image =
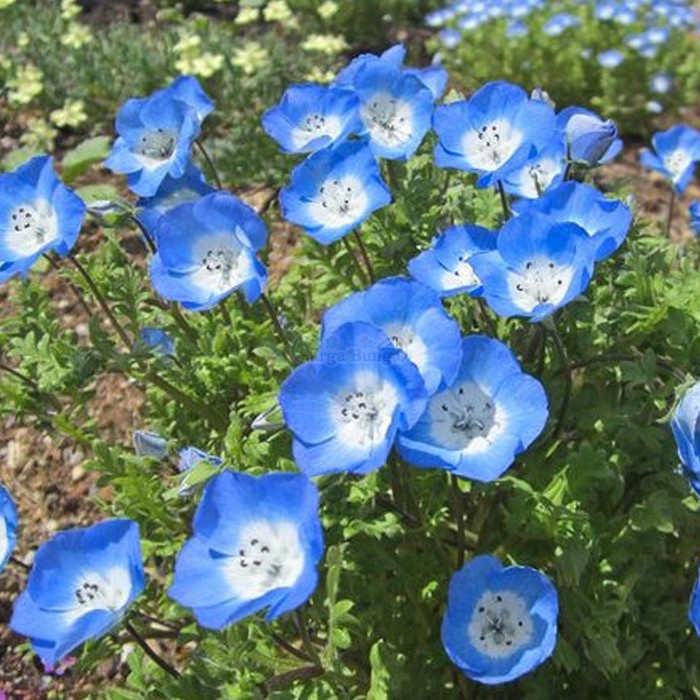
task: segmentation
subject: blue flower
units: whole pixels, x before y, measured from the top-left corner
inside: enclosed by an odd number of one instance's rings
[[[3,486],[0,486],[0,572],[4,568],[16,546],[16,533],[18,521],[18,514],[16,506],[9,493]]]
[[[358,73],[353,83],[360,102],[359,111],[370,146],[375,156],[393,159],[406,159],[412,155],[418,147],[430,126],[433,109],[433,96],[429,89],[416,77],[400,70],[384,64],[378,62],[364,66]]]
[[[117,173],[126,174],[129,187],[137,194],[143,197],[154,196],[167,174],[176,179],[184,175],[189,162],[192,145],[200,131],[202,103],[192,94],[191,83],[176,83],[145,98],[131,98],[121,107],[116,120],[116,129],[118,136],[111,152],[104,165]]]
[[[169,175],[165,177],[155,194],[151,197],[139,199],[137,203],[137,218],[153,236],[160,217],[171,209],[182,203],[195,201],[201,197],[217,191],[206,183],[203,173],[195,165],[190,163],[182,177],[174,178]]]
[[[171,94],[173,98],[183,102],[194,110],[200,123],[214,110],[214,104],[205,92],[196,78],[192,76],[180,76],[165,90]]]
[[[24,277],[37,259],[47,251],[53,250],[61,256],[67,256],[77,240],[86,210],[85,204],[74,192],[61,183],[54,172],[52,159],[47,156],[36,156],[10,173],[0,174],[0,282],[19,272]]]
[[[265,130],[280,146],[285,153],[305,153],[312,152],[343,141],[350,133],[361,131],[362,127],[359,117],[357,96],[352,90],[308,84],[290,86],[285,92],[279,104],[267,110],[261,119]]]
[[[223,464],[223,459],[209,454],[193,446],[188,446],[179,452],[178,471],[185,472],[190,470],[198,463],[205,461],[214,466],[219,466]]]
[[[650,91],[659,94],[667,94],[673,89],[673,78],[667,73],[656,73],[649,78],[649,87]]]
[[[326,245],[339,239],[364,221],[374,211],[391,203],[391,194],[381,177],[378,164],[367,144],[355,140],[313,154],[292,170],[291,185],[281,189],[280,201],[284,218],[304,228],[307,233],[318,242]]]
[[[139,456],[153,457],[157,459],[164,459],[168,453],[168,445],[167,440],[155,432],[138,430],[133,432],[132,442],[135,453]]]
[[[694,200],[689,207],[690,223],[691,230],[694,236],[700,235],[700,200]]]
[[[177,557],[174,580],[168,596],[192,610],[199,623],[206,628],[221,629],[269,606],[266,619],[270,621],[304,603],[316,588],[318,575],[315,568],[323,553],[323,536],[318,513],[318,491],[312,482],[303,475],[274,473],[258,477],[225,471],[208,483],[194,517],[192,538],[187,541]]]
[[[363,54],[357,57],[339,73],[333,84],[338,87],[356,88],[356,79],[364,68],[380,65],[402,71],[403,74],[415,76],[426,87],[430,90],[434,101],[440,98],[446,87],[448,78],[447,72],[439,66],[431,66],[419,69],[413,68],[403,68],[403,63],[406,53],[405,47],[401,43],[391,47],[379,56],[372,54]]]
[[[693,587],[689,603],[688,616],[689,621],[691,622],[697,635],[700,636],[700,567],[698,570],[698,577]]]
[[[151,261],[150,274],[155,289],[163,298],[179,302],[188,310],[203,310],[211,307],[240,287],[249,303],[255,301],[261,294],[266,282],[266,271],[254,253],[264,245],[267,233],[264,223],[250,207],[234,196],[221,191],[204,196],[193,203],[184,203],[170,210],[160,218],[156,229],[157,251]]]
[[[535,211],[543,213],[553,222],[561,223],[570,222],[579,226],[589,235],[596,261],[607,258],[615,252],[624,241],[630,228],[632,217],[629,207],[619,200],[607,198],[592,186],[575,182],[566,182],[551,190],[539,199],[531,202],[516,203],[514,208],[519,212],[530,212]]]
[[[473,296],[478,296],[482,293],[483,285],[471,266],[470,260],[473,255],[495,249],[496,243],[496,235],[493,231],[471,224],[463,224],[450,227],[432,243],[432,247],[408,262],[408,270],[415,279],[430,287],[443,297],[452,296],[463,292]]]
[[[447,609],[442,624],[442,643],[451,660],[470,678],[478,682],[491,685],[511,681],[531,671],[550,657],[555,647],[557,634],[558,600],[557,592],[549,578],[537,570],[522,566],[503,566],[496,557],[481,554],[468,562],[451,579],[448,595]]]
[[[144,327],[140,329],[140,338],[144,345],[155,350],[158,354],[166,356],[171,356],[175,354],[175,345],[173,339],[162,329],[154,327]]]
[[[438,166],[477,172],[480,176],[477,185],[483,187],[494,185],[544,148],[554,136],[555,116],[550,106],[539,100],[531,100],[521,88],[501,81],[487,83],[468,100],[439,106],[435,111],[432,123],[440,141],[435,149],[435,159]]]
[[[566,165],[566,150],[563,139],[558,134],[548,145],[517,169],[509,173],[503,181],[505,191],[516,196],[531,199],[536,199],[549,189],[557,185],[563,181]]]
[[[424,414],[410,431],[399,434],[398,443],[399,452],[409,463],[426,468],[443,468],[458,476],[486,482],[495,480],[509,468],[518,454],[525,450],[540,434],[547,420],[548,412],[546,393],[539,381],[523,372],[512,352],[502,342],[476,334],[462,340],[462,363],[455,380],[443,386],[430,400]]]
[[[567,30],[580,24],[580,20],[569,13],[560,13],[550,18],[543,26],[542,30],[547,36],[554,37],[559,36]]]
[[[133,520],[107,520],[88,528],[78,528],[61,532],[39,548],[24,591],[15,603],[10,625],[15,632],[30,637],[33,648],[45,663],[54,664],[86,640],[99,638],[117,624],[128,607],[143,590],[145,583],[141,556],[138,525]]]
[[[606,163],[618,155],[622,148],[622,142],[618,137],[618,130],[613,120],[603,120],[595,113],[580,107],[570,107],[561,111],[557,116],[557,126],[565,134],[567,154],[570,161],[584,164],[591,167]]]
[[[345,324],[322,340],[316,359],[297,368],[281,386],[279,401],[286,424],[293,434],[293,453],[298,466],[310,476],[344,471],[365,474],[377,469],[385,463],[398,430],[410,430],[422,413],[428,399],[420,373],[402,350],[394,348],[384,332],[369,324],[358,322]]]
[[[697,383],[685,392],[674,412],[670,424],[676,443],[679,457],[682,464],[684,474],[695,492],[700,496],[700,383]]]
[[[610,49],[602,52],[597,55],[597,60],[600,65],[604,67],[613,69],[619,66],[625,59],[624,54],[618,50],[614,49]]]
[[[474,255],[470,263],[483,283],[483,294],[490,307],[502,317],[524,316],[538,322],[583,292],[589,283],[593,270],[593,252],[587,235],[581,227],[573,223],[557,223],[538,213],[529,211],[508,221],[499,232],[496,251]]]
[[[345,323],[360,321],[369,323],[382,330],[394,346],[403,351],[418,369],[424,381],[428,394],[434,393],[442,382],[450,383],[456,375],[461,359],[459,350],[460,336],[459,326],[445,311],[438,296],[433,290],[419,282],[396,277],[382,280],[366,290],[352,294],[326,311],[323,317],[323,330],[321,342]]]
[[[646,149],[642,151],[640,159],[643,165],[660,173],[671,181],[676,192],[683,193],[692,178],[696,164],[700,157],[700,133],[693,128],[683,125],[677,125],[665,131],[656,133],[652,138],[653,151]]]

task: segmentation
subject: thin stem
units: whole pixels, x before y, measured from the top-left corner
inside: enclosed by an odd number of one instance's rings
[[[669,208],[665,228],[665,234],[667,238],[670,234],[671,226],[674,213],[675,204],[676,198],[676,190],[672,188],[671,199],[670,197]]]
[[[496,325],[490,315],[487,305],[483,298],[479,297],[477,300],[480,319],[479,319],[482,325],[486,325],[488,330],[492,337],[497,338],[498,336]]]
[[[179,632],[181,627],[173,623],[148,614],[141,611],[136,611],[135,614],[139,617],[151,623],[160,625],[174,631]]]
[[[320,666],[307,666],[281,673],[270,678],[264,685],[264,692],[268,694],[289,684],[297,680],[308,680],[322,675],[324,671]]]
[[[0,361],[0,370],[4,371],[12,376],[13,376],[28,386],[29,388],[38,393],[42,393],[37,383],[28,376],[4,363]]]
[[[564,368],[565,382],[564,393],[555,426],[551,436],[552,440],[556,439],[561,431],[570,400],[572,389],[572,371],[569,362],[567,352],[560,334],[552,318],[551,328],[553,341],[558,354],[563,370]]]
[[[85,300],[79,288],[70,281],[69,280],[65,280],[79,304],[90,318],[94,313]],[[44,254],[43,257],[47,260],[54,270],[60,272],[60,266],[57,261],[48,254]]]
[[[78,260],[72,252],[68,258],[76,268],[90,289],[95,298],[124,344],[130,351],[133,350],[133,342],[124,328],[113,313],[107,301],[88,272]]]
[[[364,269],[359,263],[357,259],[356,254],[347,238],[343,237],[341,240],[349,256],[358,275],[360,286],[363,287],[369,286],[370,282],[366,272]]]
[[[297,364],[297,359],[293,347],[286,332],[281,324],[276,310],[273,304],[267,295],[264,292],[260,297],[271,319],[276,332],[279,338],[284,345],[287,358],[292,364]]]
[[[218,172],[213,162],[201,141],[197,139],[195,141],[195,145],[198,149],[202,155],[206,162],[208,168],[215,182],[218,189],[223,189],[223,184]]]
[[[511,216],[511,212],[503,184],[502,180],[497,180],[497,188],[499,193],[505,221],[509,220]]]
[[[454,515],[457,526],[458,550],[458,569],[463,566],[465,557],[466,541],[464,513],[462,495],[461,491],[458,484],[458,479],[454,475],[450,475],[450,480],[454,504]]]
[[[31,566],[27,564],[12,554],[9,558],[9,561],[22,569],[27,572],[31,570]]]
[[[185,333],[192,342],[197,342],[199,336],[198,336],[197,332],[185,318],[176,302],[171,302],[168,306],[172,316],[176,323]]]
[[[146,655],[150,658],[162,669],[175,678],[179,678],[180,674],[175,668],[162,658],[150,647],[146,641],[137,631],[129,621],[125,621],[124,625],[127,630],[142,649]]]
[[[573,162],[569,161],[566,166],[563,177],[564,182],[568,181],[571,177],[572,172],[573,168]]]
[[[355,239],[366,268],[370,280],[373,284],[376,278],[374,272],[374,270],[367,251],[359,233],[355,229],[352,234]]]
[[[323,666],[321,660],[309,634],[307,623],[303,608],[297,608],[294,612],[294,617],[303,645],[304,650],[316,667],[322,670]]]
[[[313,660],[306,654],[292,645],[279,635],[273,632],[269,632],[274,643],[291,655],[305,662],[312,662]]]

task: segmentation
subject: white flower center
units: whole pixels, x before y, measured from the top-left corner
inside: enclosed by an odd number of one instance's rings
[[[244,253],[243,248],[233,234],[215,234],[199,241],[193,253],[194,262],[199,266],[191,278],[194,284],[215,293],[222,293],[240,285],[249,277],[250,269],[250,264]]]
[[[537,258],[526,262],[519,271],[508,271],[507,276],[507,281],[512,300],[517,306],[527,312],[531,311],[541,304],[557,305],[564,298],[570,286],[574,273],[574,268],[559,265],[547,258]]]
[[[260,520],[251,522],[242,530],[237,546],[237,555],[232,556],[226,572],[227,579],[236,597],[246,600],[255,599],[276,588],[290,587],[297,581],[304,568],[305,555],[299,539],[298,525],[290,521],[275,521]]]
[[[175,132],[161,128],[151,130],[147,130],[142,133],[139,141],[134,149],[136,153],[145,167],[155,167],[170,159],[173,155],[175,151],[177,142],[177,135]]]
[[[507,591],[495,592],[487,591],[478,600],[468,626],[468,635],[470,643],[480,652],[488,657],[500,659],[514,654],[530,642],[534,628],[532,617],[527,608],[525,601],[517,594]]]
[[[481,451],[488,448],[501,427],[503,418],[493,400],[476,383],[468,381],[437,394],[430,401],[428,412],[431,423],[431,434],[438,444],[447,449],[459,451]]]
[[[339,440],[355,447],[367,447],[383,442],[391,423],[394,411],[399,402],[396,390],[388,383],[370,373],[363,373],[356,377],[354,385],[336,396],[334,404],[334,417],[337,430],[336,435]]]
[[[399,323],[386,325],[383,329],[386,334],[397,349],[402,350],[419,370],[423,370],[426,366],[428,362],[428,356],[427,347],[420,337],[416,336],[411,328]]]
[[[358,221],[366,211],[368,203],[366,193],[361,182],[351,175],[341,178],[327,179],[319,189],[317,196],[310,205],[310,211],[316,220],[332,228],[347,225]]]
[[[292,140],[296,148],[303,148],[311,141],[323,136],[328,136],[332,141],[336,138],[342,129],[342,124],[339,118],[333,115],[323,115],[319,113],[311,113],[301,120],[298,126],[292,130]]]
[[[466,255],[463,254],[458,257],[456,266],[452,270],[448,270],[443,280],[445,287],[449,289],[461,287],[468,287],[477,286],[482,283],[480,279],[477,275],[470,264]]]
[[[475,167],[485,171],[495,171],[507,162],[523,142],[523,135],[508,122],[504,120],[498,120],[481,125],[479,128],[469,130],[464,138],[463,149],[467,158]]]
[[[39,200],[32,205],[24,204],[11,211],[9,222],[9,227],[6,233],[6,246],[19,257],[27,257],[35,254],[58,237],[58,225],[55,210],[46,200]]]
[[[376,93],[368,100],[363,103],[360,108],[360,116],[370,132],[371,139],[382,145],[390,147],[400,145],[408,141],[412,136],[412,110],[410,105],[405,101],[397,99],[388,93]]]
[[[671,173],[673,180],[679,179],[683,173],[691,163],[692,160],[686,152],[680,149],[673,151],[664,158],[664,163],[668,171]]]
[[[7,524],[4,518],[0,516],[0,564],[7,554],[10,546],[8,532]]]
[[[82,573],[78,578],[74,590],[74,601],[76,605],[76,613],[80,616],[93,610],[106,610],[112,612],[118,611],[126,605],[131,588],[131,580],[128,570],[121,568],[115,568],[103,573],[93,571]]]

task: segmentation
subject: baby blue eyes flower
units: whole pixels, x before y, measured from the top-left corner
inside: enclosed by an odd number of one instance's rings
[[[179,204],[195,201],[201,197],[216,192],[214,188],[207,184],[201,171],[194,164],[189,164],[183,176],[178,178],[166,176],[156,192],[153,196],[139,199],[137,203],[137,217],[150,233],[154,234],[158,222],[161,216]]]
[[[165,459],[168,454],[168,443],[166,439],[154,432],[137,430],[133,433],[132,442],[135,453],[139,456],[153,457],[157,459]]]
[[[3,486],[0,486],[0,572],[3,569],[10,557],[16,545],[16,533],[18,521],[18,514],[16,506],[9,493]]]
[[[279,104],[266,111],[262,118],[262,123],[265,130],[280,146],[285,153],[305,153],[312,152],[343,141],[353,132],[359,132],[361,128],[358,111],[358,100],[354,91],[333,87],[328,87],[311,84],[290,86],[285,92]]]
[[[0,281],[18,273],[25,275],[39,257],[46,252],[52,250],[62,256],[68,255],[75,243],[80,232],[86,209],[82,200],[59,180],[54,172],[52,159],[47,156],[36,156],[12,172],[0,174]]]
[[[569,13],[561,13],[552,17],[543,25],[542,30],[547,36],[556,37],[562,34],[567,30],[580,24],[580,20]]]
[[[247,301],[252,302],[259,297],[266,283],[266,271],[254,253],[265,244],[266,226],[253,210],[233,195],[219,192],[203,197],[193,203],[181,204],[161,217],[156,228],[157,252],[152,258],[150,272],[154,288],[163,298],[179,302],[188,310],[203,310],[211,307],[240,287]]]
[[[691,387],[683,396],[674,413],[670,423],[677,447],[679,457],[681,461],[684,473],[694,491],[700,495],[700,382]]]
[[[267,607],[266,620],[271,620],[300,606],[311,596],[317,584],[316,566],[323,554],[323,535],[318,513],[318,491],[312,482],[303,475],[274,473],[258,477],[227,471],[218,475],[207,484],[193,522],[193,537],[186,542],[176,561],[174,581],[168,595],[180,604],[191,608],[200,625],[213,629],[221,629]]]
[[[625,57],[623,53],[615,49],[611,49],[600,53],[597,56],[597,60],[600,65],[604,67],[613,69],[619,66],[625,59]]]
[[[415,152],[429,128],[433,110],[433,97],[429,89],[416,77],[384,64],[378,62],[364,66],[358,73],[353,83],[360,102],[359,111],[370,146],[375,156],[391,159],[407,159]]]
[[[10,625],[15,632],[29,637],[33,648],[45,663],[54,664],[86,640],[99,638],[117,623],[133,600],[143,591],[145,584],[140,548],[138,525],[133,520],[118,519],[105,521],[88,528],[78,528],[61,532],[39,548],[24,591],[15,603]]]
[[[696,236],[700,235],[700,200],[696,200],[689,205],[690,224],[691,230],[693,235]]]
[[[214,110],[214,104],[205,92],[196,78],[192,76],[180,76],[167,88],[163,91],[170,94],[172,98],[180,101],[192,108],[195,112],[200,123]]]
[[[495,480],[509,468],[518,454],[526,449],[540,434],[547,420],[548,411],[546,394],[540,382],[523,372],[512,352],[502,342],[482,336],[469,336],[462,341],[462,362],[457,376],[431,398],[424,414],[412,429],[399,435],[398,444],[400,454],[410,463],[425,468],[443,468],[460,477],[487,482]]]
[[[189,161],[192,145],[200,131],[201,119],[212,110],[205,106],[190,82],[177,81],[172,85],[145,98],[131,98],[121,107],[116,120],[116,129],[118,136],[111,152],[104,165],[117,173],[126,174],[129,187],[137,194],[143,197],[151,197],[155,194],[166,176],[180,178],[185,174]]]
[[[692,178],[696,164],[700,157],[700,133],[693,128],[683,125],[677,125],[665,131],[656,133],[652,138],[653,151],[645,148],[641,154],[641,161],[643,165],[660,173],[671,181],[676,192],[683,193]]]
[[[161,329],[153,327],[143,327],[140,331],[140,338],[144,345],[155,350],[158,354],[166,356],[172,356],[175,352],[175,345],[173,340],[166,332]]]
[[[292,171],[291,184],[281,190],[280,200],[284,218],[304,228],[311,237],[325,245],[334,242],[359,225],[374,211],[391,203],[391,193],[381,177],[378,164],[368,145],[357,140],[314,153]]]
[[[350,295],[326,311],[323,317],[323,328],[322,341],[345,323],[358,321],[367,322],[382,330],[394,346],[403,351],[416,366],[423,378],[428,395],[434,393],[442,382],[450,383],[456,375],[460,361],[459,345],[460,341],[460,327],[444,310],[437,294],[421,283],[401,278],[388,278],[377,283],[367,290]]]
[[[503,182],[505,191],[510,194],[529,199],[535,199],[539,197],[550,188],[555,186],[563,181],[566,165],[566,150],[562,137],[556,137],[536,155],[527,161],[520,167],[507,175]]]
[[[491,685],[508,682],[530,672],[550,657],[556,644],[557,635],[558,595],[550,579],[538,570],[522,566],[503,566],[495,556],[482,555],[474,558],[452,577],[449,588],[447,607],[442,626],[442,643],[451,660],[470,678],[478,682]]]
[[[434,241],[431,248],[421,253],[408,263],[408,270],[415,279],[430,287],[443,298],[464,292],[474,297],[482,293],[482,283],[474,271],[470,263],[471,257],[478,253],[493,250],[496,245],[496,234],[492,231],[472,224],[463,224],[450,227]]]
[[[566,182],[548,192],[540,198],[531,202],[516,203],[514,208],[519,212],[537,211],[546,215],[551,222],[565,223],[569,222],[580,226],[588,235],[597,261],[607,258],[618,249],[628,234],[632,220],[632,214],[628,206],[618,200],[605,197],[600,192],[590,185],[574,182]]]
[[[565,135],[567,154],[570,161],[583,164],[591,167],[608,162],[622,150],[622,142],[618,137],[618,130],[613,120],[604,120],[591,111],[578,107],[570,107],[561,111],[557,117],[557,126]]]
[[[327,334],[320,345],[316,359],[297,368],[281,386],[279,401],[286,424],[293,434],[293,451],[295,460],[302,471],[310,476],[344,471],[365,474],[377,469],[385,463],[398,430],[410,430],[422,413],[428,399],[420,373],[404,352],[394,347],[383,331],[366,323],[356,322],[343,324],[335,332]]]
[[[698,577],[694,585],[689,603],[688,616],[689,621],[691,622],[697,635],[700,636],[700,568],[698,571]]]
[[[477,183],[479,187],[494,185],[538,153],[555,136],[555,115],[550,106],[538,100],[531,100],[521,88],[498,80],[483,86],[468,100],[437,107],[432,123],[440,141],[435,149],[435,159],[438,166],[459,169],[478,173],[480,177]]]
[[[581,227],[573,223],[560,223],[549,221],[546,216],[535,212],[526,212],[508,221],[499,232],[496,251],[473,256],[471,265],[483,283],[483,294],[490,307],[502,317],[524,316],[538,322],[583,292],[589,283],[593,270],[593,255],[587,234]]]

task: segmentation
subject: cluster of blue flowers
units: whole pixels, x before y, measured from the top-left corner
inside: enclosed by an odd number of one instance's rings
[[[397,45],[380,56],[363,55],[353,61],[330,86],[295,85],[264,115],[264,127],[285,152],[310,154],[292,171],[291,182],[280,194],[283,215],[325,245],[356,229],[371,213],[392,201],[378,159],[407,159],[417,150],[431,126],[437,134],[436,165],[476,174],[479,186],[501,192],[505,218],[496,232],[467,221],[449,227],[407,265],[410,276],[385,278],[326,309],[316,358],[295,368],[281,386],[278,399],[301,474],[273,473],[258,477],[226,470],[221,460],[192,447],[181,451],[179,468],[185,473],[204,461],[217,473],[207,484],[194,517],[192,535],[178,555],[169,596],[191,610],[202,627],[220,629],[266,608],[268,621],[303,604],[315,591],[324,546],[318,489],[310,478],[338,472],[365,474],[385,466],[393,451],[415,467],[441,469],[454,476],[488,482],[498,479],[541,434],[548,419],[548,400],[541,382],[524,371],[512,351],[497,339],[475,334],[465,336],[444,308],[443,298],[460,294],[481,298],[500,317],[520,316],[538,323],[586,291],[597,263],[613,254],[625,241],[633,217],[628,206],[570,178],[571,174],[610,161],[622,148],[615,124],[577,106],[556,112],[542,92],[529,96],[520,88],[501,81],[487,84],[468,99],[434,107],[448,80],[443,70],[404,68],[405,49]],[[117,116],[118,138],[106,165],[126,176],[139,201],[134,215],[155,246],[149,272],[157,293],[192,310],[207,309],[240,288],[250,302],[261,296],[267,275],[256,254],[266,245],[267,231],[259,215],[232,194],[211,187],[191,161],[192,147],[213,105],[194,78],[182,78],[147,98],[128,100]],[[39,548],[26,587],[15,605],[10,627],[28,638],[45,663],[55,663],[87,639],[100,637],[120,622],[146,585],[137,522],[117,519],[60,533]],[[487,685],[509,681],[534,669],[552,655],[557,635],[558,599],[553,583],[542,573],[524,566],[504,566],[492,556],[476,556],[452,577],[441,635],[448,657],[470,677]],[[67,256],[76,240],[85,210],[83,203],[58,181],[47,158],[38,158],[0,179],[0,275],[23,274],[48,249]],[[662,170],[681,192],[700,153],[700,135],[671,130],[653,141],[658,156],[645,156],[645,164]],[[695,488],[700,483],[697,438],[700,402],[692,391],[683,401],[673,424],[681,458]],[[8,561],[16,542],[17,512],[8,493],[0,488],[0,568]],[[167,453],[167,441],[143,432],[134,443],[140,453],[160,458]],[[174,345],[158,329],[146,328],[140,341],[165,355],[174,354]],[[191,493],[185,479],[180,493]]]
[[[445,50],[453,49],[469,37],[469,33],[498,20],[506,22],[506,35],[514,39],[525,36],[537,26],[549,37],[564,36],[581,25],[582,17],[591,15],[603,25],[612,24],[643,30],[630,33],[625,39],[625,46],[642,58],[653,58],[669,39],[673,30],[694,30],[698,23],[692,3],[683,0],[677,1],[650,2],[650,0],[580,0],[576,3],[548,2],[541,0],[500,0],[496,2],[485,2],[481,0],[456,0],[443,8],[430,13],[424,18],[428,27],[439,28],[439,37]],[[602,67],[615,68],[625,60],[625,54],[615,46],[597,53],[596,58]],[[668,85],[656,92],[662,93],[670,89]]]

